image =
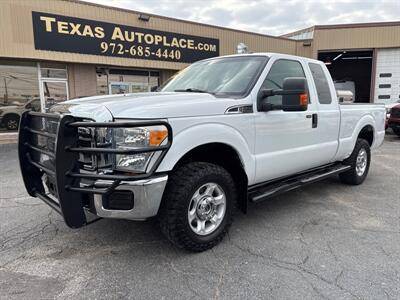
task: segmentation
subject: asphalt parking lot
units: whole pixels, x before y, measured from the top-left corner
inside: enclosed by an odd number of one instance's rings
[[[224,299],[269,298],[387,299],[400,299],[400,139],[390,134],[380,149],[374,152],[369,176],[363,185],[355,187],[343,185],[335,178],[297,190],[256,205],[250,205],[248,215],[237,214],[229,235],[222,243],[210,251],[198,254],[189,253],[175,249],[160,233],[155,222],[134,222],[115,220],[102,220],[79,230],[67,229],[59,215],[37,199],[27,196],[20,176],[15,146],[0,146],[0,299],[26,299],[51,298],[202,298]]]

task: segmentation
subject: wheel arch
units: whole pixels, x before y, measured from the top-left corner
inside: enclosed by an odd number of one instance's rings
[[[9,113],[5,113],[3,116],[3,119],[10,117],[15,117],[19,118],[21,117],[18,113],[12,112],[7,112]]]
[[[341,134],[339,139],[340,145],[339,150],[334,160],[342,160],[348,158],[351,154],[356,144],[358,138],[363,138],[367,140],[371,147],[376,139],[377,132],[376,131],[376,125],[374,119],[369,113],[361,118],[358,122],[353,124],[350,122],[344,125],[341,125],[340,130],[345,132]]]
[[[245,139],[241,134],[231,127],[219,124],[209,124],[205,125],[192,127],[174,136],[174,140],[170,150],[168,152],[156,172],[167,172],[175,169],[185,162],[194,161],[203,161],[216,164],[225,168],[232,176],[239,189],[240,196],[238,206],[245,213],[247,209],[247,188],[249,183],[253,180],[255,172],[255,163]]]
[[[227,170],[231,175],[238,190],[238,201],[237,205],[240,210],[245,213],[247,210],[247,196],[248,178],[244,168],[243,163],[237,151],[231,146],[227,144],[217,142],[200,145],[194,148],[187,153],[178,161],[174,167],[174,169],[178,168],[186,163],[193,162],[206,162],[218,165]],[[210,157],[209,153],[215,153]]]
[[[368,142],[370,147],[373,145],[374,141],[374,128],[372,125],[368,124],[369,125],[365,125],[360,131],[356,139],[361,138],[367,141]]]

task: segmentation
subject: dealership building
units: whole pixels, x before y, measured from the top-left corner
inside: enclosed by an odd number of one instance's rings
[[[88,3],[76,0],[1,0],[0,5],[0,113],[0,118],[7,112],[16,118],[24,109],[46,110],[56,103],[68,99],[97,95],[153,91],[175,73],[197,60],[236,53],[238,44],[245,44],[250,52],[277,52],[315,58],[324,61],[336,82],[338,88],[352,90],[356,102],[390,103],[400,100],[400,22],[315,26],[277,37],[187,21],[134,11]],[[6,126],[3,117],[0,132],[11,132],[13,126]]]

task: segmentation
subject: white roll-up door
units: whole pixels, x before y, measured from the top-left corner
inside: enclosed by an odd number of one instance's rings
[[[381,49],[377,50],[376,71],[375,84],[374,103],[392,103],[400,100],[400,48],[395,48],[391,49]]]

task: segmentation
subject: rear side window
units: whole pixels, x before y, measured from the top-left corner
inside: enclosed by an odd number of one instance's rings
[[[303,69],[300,63],[297,61],[282,59],[278,59],[280,60],[275,61],[270,70],[263,83],[261,88],[268,89],[282,89],[284,79],[288,77],[305,77]],[[268,102],[277,105],[282,105],[282,95],[276,95],[268,98]]]
[[[331,94],[329,86],[328,81],[322,68],[319,64],[313,63],[309,63],[309,65],[316,88],[318,97],[318,100],[320,104],[330,104],[332,101]]]

